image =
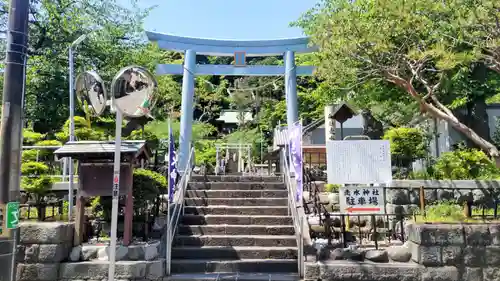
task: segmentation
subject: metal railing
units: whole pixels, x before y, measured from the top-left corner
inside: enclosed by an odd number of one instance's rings
[[[187,189],[189,183],[191,178],[193,168],[194,160],[194,146],[190,152],[188,161],[185,168],[184,167],[184,172],[181,178],[177,184],[177,187],[173,196],[174,198],[174,206],[172,211],[170,213],[170,201],[167,208],[169,212],[167,219],[166,252],[166,274],[170,276],[171,270],[172,248],[172,244],[180,217],[184,214],[184,199]]]
[[[300,277],[304,277],[304,240],[303,236],[304,222],[304,213],[302,209],[302,201],[297,202],[296,197],[297,193],[297,189],[296,182],[292,180],[290,167],[288,161],[290,159],[285,150],[281,151],[284,161],[282,161],[283,165],[283,175],[285,184],[287,188],[288,194],[288,213],[292,216],[293,224],[296,236],[297,244],[298,272]]]

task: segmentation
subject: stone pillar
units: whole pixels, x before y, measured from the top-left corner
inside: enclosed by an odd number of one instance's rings
[[[296,85],[297,79],[295,61],[295,53],[292,51],[287,51],[284,56],[285,66],[285,83],[286,93],[287,115],[287,121],[288,127],[295,122],[297,122],[299,117],[298,110],[297,83]]]
[[[192,50],[187,50],[185,51],[182,93],[181,116],[178,162],[177,168],[182,172],[188,161],[190,149],[190,145],[192,136],[193,110],[194,91],[196,60],[196,52]]]
[[[324,110],[325,130],[325,145],[327,141],[331,141],[336,140],[336,120],[331,117],[330,116],[334,113],[335,107],[334,105],[327,105],[329,106],[325,106]]]

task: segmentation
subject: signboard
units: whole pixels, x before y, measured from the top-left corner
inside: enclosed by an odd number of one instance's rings
[[[19,221],[19,202],[10,202],[6,205],[5,212],[5,225],[6,229],[14,229],[18,227]]]
[[[327,167],[328,183],[335,184],[361,184],[384,183],[392,181],[392,172],[389,141],[385,140],[350,140],[348,141],[327,141]]]
[[[384,187],[366,186],[360,186],[358,187],[340,187],[340,211],[344,213],[363,214],[385,214]]]

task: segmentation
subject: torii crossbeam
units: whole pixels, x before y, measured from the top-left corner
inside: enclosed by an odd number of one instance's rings
[[[156,71],[158,75],[183,75],[180,136],[179,145],[178,166],[181,171],[185,168],[188,161],[192,133],[195,75],[245,76],[274,76],[285,75],[285,80],[287,111],[287,123],[292,124],[298,120],[298,106],[296,86],[296,76],[309,76],[313,74],[315,67],[311,66],[295,66],[295,53],[306,53],[313,52],[318,49],[308,45],[309,41],[308,37],[273,40],[258,40],[248,41],[205,39],[176,36],[153,32],[146,32],[149,40],[158,43],[159,48],[177,51],[185,53],[184,65],[174,64],[158,64]],[[196,65],[196,54],[212,56],[235,56],[235,65]],[[284,55],[285,66],[266,65],[246,65],[245,61],[247,57],[279,56]]]

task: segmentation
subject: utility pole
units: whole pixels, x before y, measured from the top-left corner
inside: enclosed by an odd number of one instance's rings
[[[7,32],[6,33],[7,42],[4,75],[0,137],[0,208],[9,202],[19,202],[20,194],[20,174],[21,156],[24,100],[28,36],[29,0],[10,0]],[[6,229],[7,224],[3,221],[1,226],[3,238],[0,238],[0,262],[2,270],[0,270],[0,281],[16,281],[16,264],[15,253],[19,239],[19,233],[17,228],[11,229]],[[8,214],[4,213],[2,218],[6,219]]]

